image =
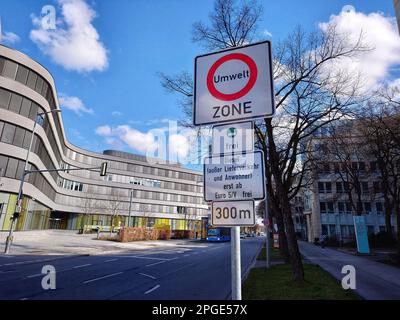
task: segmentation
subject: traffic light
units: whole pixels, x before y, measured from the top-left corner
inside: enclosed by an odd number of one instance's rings
[[[107,162],[103,162],[101,165],[100,174],[100,176],[106,176],[107,174]]]

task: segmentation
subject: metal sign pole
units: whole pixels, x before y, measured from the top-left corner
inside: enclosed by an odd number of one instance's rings
[[[232,283],[231,281],[232,287],[232,300],[242,300],[241,293],[241,267],[240,244],[240,227],[232,227],[231,230],[231,271]]]

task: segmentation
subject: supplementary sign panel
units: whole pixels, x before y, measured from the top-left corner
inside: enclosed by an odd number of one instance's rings
[[[252,121],[247,121],[245,122],[239,122],[213,126],[212,131],[212,154],[217,155],[227,153],[248,152],[254,150],[254,125]]]
[[[266,117],[272,117],[275,113],[271,55],[271,45],[269,41],[258,43],[199,56],[195,57],[195,76],[193,110],[194,125],[201,125]]]
[[[212,226],[223,226],[227,227],[242,226],[254,226],[256,223],[255,214],[255,210],[254,201],[250,200],[246,200],[242,201],[227,202],[223,201],[216,201],[212,202]]]
[[[204,197],[206,201],[216,201],[257,200],[264,199],[265,195],[264,170],[263,151],[256,151],[247,153],[227,154],[205,158],[204,167]]]

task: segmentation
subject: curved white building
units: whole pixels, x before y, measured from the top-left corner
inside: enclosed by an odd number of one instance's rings
[[[113,224],[127,226],[131,192],[133,197],[131,209],[132,217],[131,226],[168,227],[177,230],[192,228],[201,217],[207,215],[208,206],[203,201],[202,173],[186,169],[175,163],[159,164],[149,163],[144,156],[110,150],[105,151],[101,154],[82,149],[69,143],[66,138],[60,113],[54,112],[36,120],[38,113],[59,109],[54,80],[49,72],[41,65],[20,52],[0,45],[0,223],[0,230],[8,230],[16,203],[20,177],[23,172],[25,160],[35,120],[38,122],[29,159],[30,168],[47,169],[83,167],[87,168],[99,166],[103,162],[108,162],[108,175],[101,178],[98,172],[88,171],[45,172],[28,175],[23,189],[24,195],[21,214],[18,220],[16,230],[23,230],[53,228],[78,229],[84,225],[110,225],[112,215],[117,216]]]

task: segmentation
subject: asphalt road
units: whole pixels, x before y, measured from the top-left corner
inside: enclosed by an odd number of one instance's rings
[[[0,255],[0,299],[24,300],[57,299],[147,299],[168,300],[229,299],[231,282],[230,267],[230,243],[216,243],[194,242],[191,246],[161,247],[144,251],[132,251],[105,255],[73,256],[29,256],[25,255],[11,256]],[[242,274],[246,272],[254,260],[265,238],[248,238],[241,240]],[[43,290],[41,282],[45,275],[41,273],[44,265],[54,266],[56,273],[56,289]]]

